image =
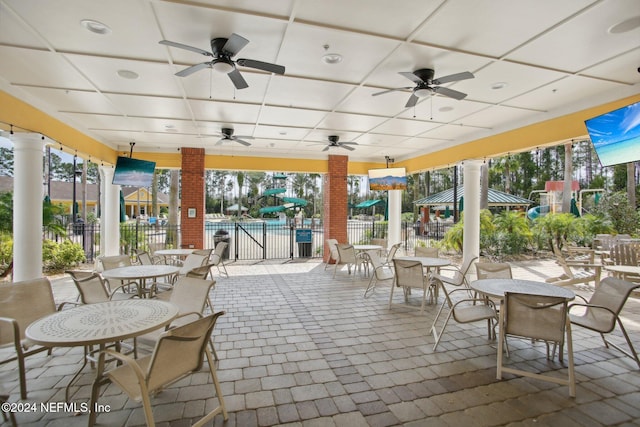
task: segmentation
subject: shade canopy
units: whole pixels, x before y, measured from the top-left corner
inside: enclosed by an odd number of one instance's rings
[[[354,208],[367,208],[375,205],[383,201],[381,200],[366,200],[354,206]]]

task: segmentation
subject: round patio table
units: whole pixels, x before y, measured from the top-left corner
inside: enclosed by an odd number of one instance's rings
[[[605,270],[609,271],[613,273],[615,277],[618,277],[627,280],[627,276],[640,276],[640,266],[626,265],[604,265]]]
[[[106,270],[101,273],[104,278],[108,279],[126,281],[138,281],[138,296],[142,298],[148,293],[146,289],[146,283],[147,279],[153,279],[161,277],[167,277],[176,275],[180,270],[180,266],[157,264],[159,265],[137,265],[127,266]]]
[[[482,279],[474,281],[469,285],[472,289],[486,296],[503,299],[506,292],[521,293],[531,294],[541,296],[561,297],[570,300],[575,299],[575,293],[571,290],[544,282],[516,279],[499,279]]]
[[[153,255],[156,256],[160,256],[164,257],[165,264],[172,264],[181,265],[182,261],[189,255],[193,253],[197,249],[189,248],[175,248],[173,249],[164,249],[156,250]],[[167,258],[169,258],[170,263],[167,263]]]
[[[113,343],[145,334],[169,324],[179,313],[178,307],[168,302],[149,299],[128,299],[81,305],[71,309],[60,311],[37,320],[30,324],[25,331],[26,337],[37,344],[49,347],[69,347],[98,345],[100,351],[104,350],[109,343]],[[85,356],[84,362],[64,389],[67,402],[69,388],[79,375],[88,362]],[[104,358],[100,357],[98,362],[104,364]]]

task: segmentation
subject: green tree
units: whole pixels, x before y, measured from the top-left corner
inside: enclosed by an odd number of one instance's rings
[[[0,176],[13,176],[13,169],[14,159],[13,150],[10,148],[0,147]]]

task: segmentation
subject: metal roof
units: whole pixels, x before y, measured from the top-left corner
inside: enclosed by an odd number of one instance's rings
[[[524,206],[534,204],[534,202],[528,199],[506,193],[493,189],[488,189],[488,205],[492,207],[503,206]],[[417,205],[424,205],[428,206],[439,205],[451,205],[454,203],[453,196],[453,188],[437,193],[415,201],[413,203]],[[456,202],[459,202],[460,198],[464,196],[464,186],[460,185],[457,189],[457,197]]]

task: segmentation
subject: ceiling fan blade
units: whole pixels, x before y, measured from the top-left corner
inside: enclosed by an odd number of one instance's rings
[[[341,145],[337,145],[341,148],[343,148],[347,150],[351,151],[355,150],[355,148],[344,144],[344,143],[339,144]]]
[[[400,75],[402,75],[407,78],[416,83],[421,83],[424,81],[421,79],[412,72],[399,72]]]
[[[328,145],[321,151],[327,151],[333,146]]]
[[[254,138],[254,137],[247,135],[235,135],[234,138],[246,139],[253,140]]]
[[[241,144],[242,145],[247,146],[251,146],[251,143],[248,142],[236,137],[231,138],[236,142]]]
[[[461,100],[465,98],[467,94],[457,91],[444,87],[434,87],[433,90],[434,92],[457,100]]]
[[[182,70],[175,74],[177,76],[181,77],[185,77],[190,75],[202,69],[207,68],[209,67],[209,63],[200,63],[187,68]]]
[[[419,98],[414,94],[412,93],[407,102],[405,106],[405,108],[407,108],[414,107],[418,101]]]
[[[248,87],[248,84],[237,69],[235,69],[227,74],[237,89],[243,89]]]
[[[187,50],[207,56],[213,56],[212,53],[195,47],[179,43],[166,40],[163,40],[158,43],[165,45],[179,48]]]
[[[239,65],[271,72],[277,74],[285,74],[285,67],[280,65],[265,62],[249,59],[238,59],[237,64]]]
[[[341,145],[360,145],[356,142],[340,142]]]
[[[400,88],[396,88],[390,89],[372,94],[372,96],[376,96],[384,94],[395,91],[408,90],[414,88],[412,87],[402,87]]]
[[[473,74],[469,72],[463,72],[459,73],[453,74],[436,79],[431,82],[435,85],[438,85],[455,81],[457,81],[474,78]]]
[[[231,57],[235,56],[237,53],[249,43],[249,41],[243,37],[237,34],[233,33],[228,39],[224,46],[223,45],[222,51],[226,53]]]
[[[221,138],[217,141],[215,145],[218,146],[218,145],[222,145],[223,142],[230,139],[227,139],[229,138],[223,137]]]

